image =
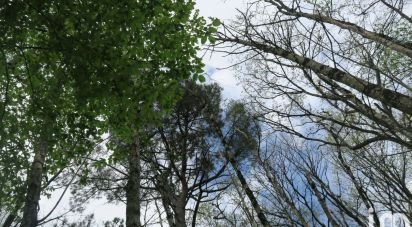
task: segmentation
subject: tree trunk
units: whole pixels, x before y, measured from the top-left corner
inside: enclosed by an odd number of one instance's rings
[[[334,218],[331,211],[328,206],[325,198],[320,192],[317,188],[315,183],[312,179],[309,172],[308,171],[305,175],[310,187],[314,193],[317,198],[319,203],[321,206],[321,207],[328,219],[328,225],[330,224],[334,227],[338,227],[339,225]]]
[[[259,50],[265,53],[269,53],[286,59],[296,63],[305,68],[310,69],[317,73],[322,80],[329,79],[343,84],[367,96],[377,100],[384,104],[397,109],[406,114],[412,114],[412,97],[401,93],[370,82],[361,78],[355,76],[343,70],[326,65],[309,58],[303,56],[296,53],[268,43],[247,40],[243,40],[238,38],[222,37],[217,37],[221,41],[235,43],[239,44]]]
[[[129,158],[129,173],[128,180],[126,188],[126,227],[141,227],[140,220],[140,151],[139,138],[137,134],[134,135],[132,149],[131,147]]]
[[[196,203],[193,213],[192,220],[192,225],[190,226],[194,227],[196,226],[196,222],[197,214],[199,210],[200,204],[200,200],[201,202],[203,192],[202,191],[200,186],[200,190]]]
[[[14,214],[9,214],[6,219],[3,225],[3,227],[10,227],[13,223],[16,217]]]
[[[239,182],[235,180],[232,174],[230,173],[233,183],[235,189],[239,197],[240,206],[244,213],[245,213],[246,217],[249,222],[250,226],[254,227],[258,226],[258,224],[255,219],[252,213],[253,212],[250,212],[249,206],[245,200],[244,196],[241,191],[243,187],[240,184],[239,186]]]
[[[328,23],[337,26],[341,28],[358,34],[367,39],[372,40],[391,49],[395,51],[406,55],[412,58],[412,50],[409,44],[405,43],[387,35],[367,30],[362,27],[350,22],[345,21],[332,18],[332,17],[324,15],[320,13],[312,14],[298,11],[294,9],[288,7],[280,1],[276,0],[277,3],[271,2],[286,15],[294,16],[299,17],[303,17],[321,23]],[[408,20],[411,21],[409,17],[402,13],[401,16],[405,15]],[[403,12],[398,10],[397,12]],[[385,5],[390,5],[386,3]]]
[[[177,200],[175,212],[175,226],[178,227],[186,227],[185,214],[185,198],[181,199],[180,197],[178,202]]]
[[[268,227],[270,226],[269,222],[266,217],[266,216],[258,203],[258,202],[252,191],[246,181],[236,162],[232,159],[229,160],[234,169],[239,180],[243,189],[244,189],[246,194],[250,201],[252,205],[252,206],[257,214],[258,217],[263,226]]]
[[[272,187],[275,191],[288,206],[292,213],[297,217],[300,222],[300,226],[301,225],[305,227],[309,227],[309,225],[306,221],[303,215],[297,208],[294,203],[289,197],[279,182],[277,178],[273,173],[272,175],[272,170],[267,163],[264,162],[260,159],[258,159],[263,168],[270,183]],[[255,153],[255,157],[259,157],[256,152]]]
[[[172,227],[174,224],[174,217],[172,212],[169,206],[169,203],[166,202],[162,199],[163,204],[165,211],[168,223],[170,227]]]
[[[45,141],[41,141],[39,145],[35,149],[35,154],[27,180],[27,187],[26,196],[21,227],[33,227],[37,226],[37,221],[38,207],[40,198],[42,178],[43,174],[43,169],[45,158],[47,151],[47,145]]]

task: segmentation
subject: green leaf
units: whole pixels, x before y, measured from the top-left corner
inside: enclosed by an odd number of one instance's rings
[[[221,25],[221,21],[219,19],[215,18],[212,20],[212,25],[216,27],[220,26]]]
[[[203,75],[199,75],[198,78],[199,81],[201,82],[205,82],[205,77]]]

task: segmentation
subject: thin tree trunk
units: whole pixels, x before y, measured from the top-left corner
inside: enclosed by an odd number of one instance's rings
[[[374,204],[373,203],[369,198],[367,194],[367,191],[365,191],[361,184],[357,181],[355,176],[350,167],[342,155],[342,152],[339,148],[337,152],[337,156],[340,162],[339,162],[342,167],[344,172],[349,176],[357,191],[362,201],[365,205],[368,210],[371,208],[375,210]],[[373,213],[374,226],[380,226],[380,223],[378,215],[374,211]]]
[[[268,227],[270,226],[269,222],[266,217],[266,216],[258,203],[258,202],[252,191],[246,181],[242,173],[238,167],[237,163],[232,159],[229,160],[236,173],[237,176],[244,190],[252,205],[252,206],[257,214],[258,217],[263,226]]]
[[[395,51],[406,55],[412,58],[412,50],[410,44],[400,41],[386,35],[368,30],[361,27],[353,23],[341,20],[335,19],[331,17],[324,15],[320,13],[313,14],[302,12],[297,11],[294,9],[288,7],[280,0],[266,0],[274,5],[286,15],[294,16],[299,17],[303,17],[321,23],[326,23],[334,25],[346,30],[356,33],[367,39],[370,39]],[[388,3],[384,5],[390,6]],[[398,10],[397,13],[402,12]],[[400,14],[401,16],[406,14]],[[410,20],[411,19],[406,16]]]
[[[310,186],[318,200],[322,208],[322,209],[327,217],[329,222],[333,227],[337,227],[339,226],[338,224],[334,218],[331,211],[328,207],[325,199],[321,194],[319,190],[317,189],[316,185],[312,179],[309,172],[308,171],[305,175],[305,176],[308,181]]]
[[[131,147],[129,158],[129,173],[128,180],[126,188],[126,227],[141,227],[140,220],[140,151],[139,138],[137,134],[134,135],[132,149]]]
[[[174,224],[174,216],[172,211],[171,208],[173,196],[174,193],[170,188],[167,181],[167,175],[162,174],[157,176],[156,181],[155,187],[157,188],[159,193],[160,193],[162,204],[164,208],[166,214],[166,218],[168,223],[168,225],[172,227]]]
[[[293,52],[271,44],[272,43],[267,43],[250,40],[243,40],[238,38],[222,37],[217,37],[221,41],[235,43],[249,47],[284,58],[296,63],[317,73],[321,79],[325,80],[325,78],[341,83],[356,90],[369,97],[376,99],[384,104],[397,109],[406,114],[412,113],[412,97],[393,90],[388,89],[377,84],[371,83],[342,70],[320,63],[314,60],[300,55]]]
[[[15,220],[16,220],[17,216],[17,214],[24,204],[24,198],[20,198],[16,201],[15,205],[16,204],[13,210],[9,214],[6,219],[2,227],[11,227]]]
[[[196,203],[193,213],[192,220],[192,225],[190,226],[195,227],[196,225],[196,220],[198,211],[200,206],[200,202],[202,198],[203,190],[202,192],[201,188],[200,186],[200,190]],[[203,177],[202,178],[203,180]]]
[[[187,148],[186,140],[184,140],[183,143],[183,147],[182,166],[180,174],[181,178],[180,180],[181,182],[181,192],[179,196],[177,197],[176,204],[175,215],[176,227],[186,227],[185,212],[186,203],[186,199],[188,196],[188,184],[185,174],[186,176],[187,168],[187,152],[186,148]],[[184,130],[184,135],[188,135],[188,129],[187,125],[185,125]]]
[[[174,222],[174,217],[170,207],[171,201],[170,194],[173,193],[169,191],[169,194],[167,194],[167,189],[165,188],[167,183],[165,184],[161,183],[156,186],[157,188],[158,186],[159,193],[160,193],[163,206],[166,213],[166,216],[169,226],[173,226]]]
[[[27,187],[26,196],[21,227],[33,227],[37,226],[37,220],[38,208],[40,197],[44,163],[47,150],[47,144],[45,141],[41,141],[39,145],[35,147],[35,154],[27,180]]]
[[[159,219],[159,223],[160,227],[163,227],[163,222],[162,213],[157,203],[157,200],[154,200],[155,205],[157,213],[158,213]]]
[[[3,227],[10,227],[13,223],[16,217],[14,214],[9,214],[6,219],[3,225]]]
[[[258,225],[255,219],[249,209],[249,207],[246,202],[244,197],[241,191],[242,186],[240,186],[238,181],[235,180],[233,175],[229,172],[232,179],[233,183],[235,187],[236,192],[238,193],[241,206],[242,209],[246,215],[247,219],[249,220],[249,224],[253,227],[257,226]]]
[[[281,199],[286,203],[293,214],[297,217],[300,222],[300,226],[301,225],[305,227],[309,227],[309,225],[306,221],[303,215],[297,208],[294,203],[288,196],[280,184],[277,178],[274,174],[272,174],[270,166],[266,163],[264,162],[260,159],[258,159],[260,163],[263,167],[267,177],[269,181],[276,193],[280,195]],[[257,157],[258,157],[256,153],[255,155]]]
[[[174,224],[174,217],[172,212],[169,206],[169,203],[167,202],[163,199],[162,200],[163,204],[166,214],[166,216],[169,226],[173,226]]]

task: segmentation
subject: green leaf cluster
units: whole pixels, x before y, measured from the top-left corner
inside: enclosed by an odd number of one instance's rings
[[[207,25],[204,19],[194,11],[194,1],[188,0],[136,1],[89,0],[81,1],[64,0],[35,1],[14,0],[5,2],[0,8],[0,43],[2,47],[0,59],[0,179],[3,183],[0,188],[0,204],[15,205],[17,198],[22,199],[25,181],[34,147],[42,141],[47,141],[49,149],[47,153],[44,175],[55,173],[72,162],[76,162],[89,152],[104,132],[110,132],[123,140],[129,140],[135,129],[157,122],[164,113],[171,109],[181,94],[179,82],[192,77],[203,81],[203,63],[197,55],[199,41],[211,35],[218,22]]]

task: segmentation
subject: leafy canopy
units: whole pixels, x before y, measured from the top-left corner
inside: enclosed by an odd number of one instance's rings
[[[0,204],[16,204],[14,200],[19,197],[17,188],[23,188],[30,157],[36,144],[41,140],[47,141],[49,145],[46,167],[47,174],[53,174],[73,160],[78,158],[90,151],[103,132],[110,130],[125,139],[129,138],[133,128],[156,119],[155,105],[160,105],[166,110],[173,105],[179,94],[177,87],[180,80],[192,77],[203,81],[202,73],[203,65],[200,58],[196,56],[198,50],[197,41],[208,39],[209,35],[216,30],[217,21],[207,25],[205,20],[194,11],[194,1],[187,0],[135,1],[88,0],[84,1],[32,1],[16,0],[5,2],[0,8],[0,42],[2,46],[0,58],[0,154],[1,181],[5,182],[0,191]]]

